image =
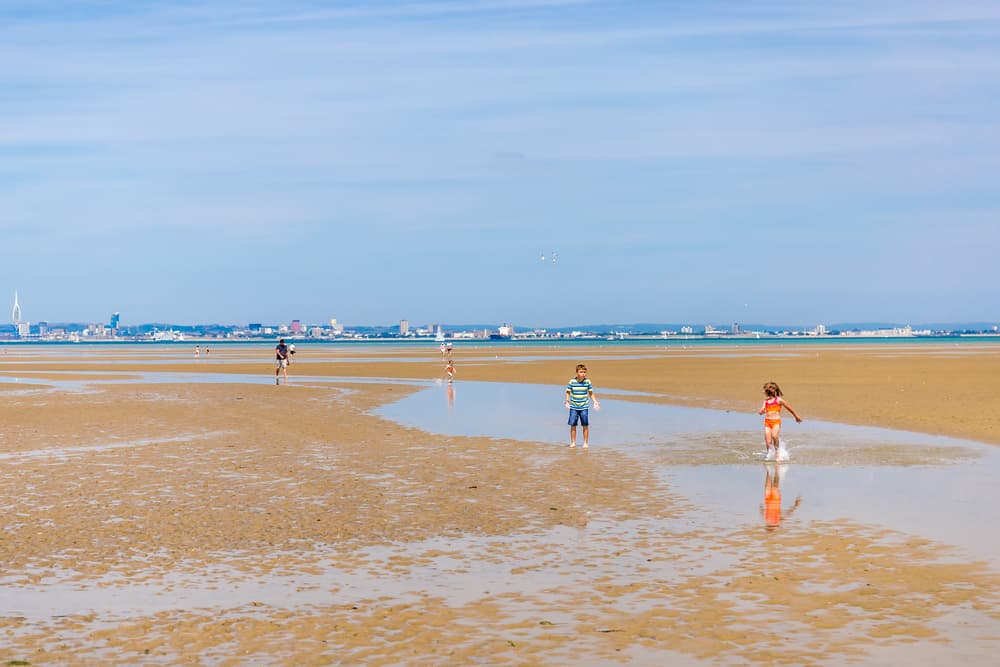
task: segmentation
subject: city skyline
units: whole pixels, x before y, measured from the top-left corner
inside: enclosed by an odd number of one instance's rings
[[[577,333],[613,333],[639,335],[663,334],[736,336],[757,333],[804,333],[822,336],[830,332],[855,332],[862,330],[867,334],[881,333],[895,336],[928,335],[966,331],[997,333],[1000,327],[992,321],[902,323],[887,321],[820,323],[813,325],[801,323],[740,323],[722,324],[718,321],[697,324],[673,322],[580,322],[564,326],[542,327],[531,323],[487,322],[470,323],[438,322],[411,325],[409,319],[404,318],[393,324],[377,323],[353,323],[347,326],[332,317],[326,322],[309,322],[297,318],[287,322],[255,322],[241,323],[220,321],[193,323],[170,322],[159,320],[121,324],[119,310],[110,314],[108,323],[90,321],[86,323],[55,320],[23,321],[19,295],[15,292],[11,318],[12,333],[19,338],[40,338],[61,330],[61,336],[80,335],[102,337],[115,337],[121,332],[155,332],[160,327],[200,332],[235,333],[252,336],[289,335],[336,337],[349,333],[398,330],[399,336],[439,337],[444,333],[463,336],[472,333],[497,333],[502,337],[528,332],[543,333],[547,331],[563,333],[573,330]]]
[[[996,320],[982,319],[959,321],[928,320],[920,321],[879,320],[807,323],[801,322],[739,322],[723,318],[698,323],[660,320],[654,321],[603,321],[591,320],[547,327],[554,330],[594,327],[639,328],[651,333],[656,327],[674,329],[681,333],[693,333],[692,327],[702,326],[707,334],[716,331],[716,326],[732,327],[734,333],[738,333],[741,326],[763,331],[798,330],[813,328],[822,333],[826,328],[851,329],[874,327],[911,327],[930,330],[960,330],[971,327],[986,330],[997,330]],[[295,318],[285,322],[269,321],[266,325],[261,317],[240,322],[226,321],[217,318],[200,322],[169,321],[161,318],[140,322],[126,322],[121,326],[121,312],[115,311],[108,316],[107,328],[112,331],[119,327],[130,328],[164,325],[188,328],[235,327],[277,329],[281,327],[294,334],[305,328],[321,327],[343,332],[345,324],[336,318],[314,321]],[[546,327],[528,322],[513,323],[501,319],[485,320],[473,323],[439,322],[426,319],[423,324],[413,324],[413,330],[430,329],[432,334],[435,327],[446,326],[453,330],[489,327],[514,327],[542,329]],[[59,319],[31,321],[27,318],[23,320],[19,294],[15,290],[11,319],[14,329],[27,334],[32,324],[81,325],[105,326],[104,321]],[[392,322],[351,322],[348,327],[360,329],[389,329],[397,326],[404,333],[412,327],[408,317]]]
[[[0,223],[9,249],[0,281],[18,288],[26,321],[90,321],[119,310],[127,322],[327,321],[333,313],[346,323],[412,321],[510,321],[554,328],[584,322],[964,322],[996,319],[1000,288],[993,278],[1000,196],[993,182],[1000,158],[1000,6],[984,2],[703,3],[691,4],[570,0],[369,3],[354,6],[293,0],[278,6],[256,0],[189,4],[80,1],[38,3],[4,2],[0,118]]]

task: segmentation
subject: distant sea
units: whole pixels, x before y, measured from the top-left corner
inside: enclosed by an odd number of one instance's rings
[[[932,346],[944,346],[986,344],[1000,344],[1000,335],[936,335],[889,337],[836,336],[824,337],[809,336],[721,337],[682,336],[611,339],[605,337],[544,339],[449,339],[455,348],[477,349],[496,346],[565,348],[574,347],[650,347],[671,348],[736,346],[740,347],[781,346],[923,345]],[[280,337],[299,346],[327,346],[350,347],[367,346],[409,348],[437,348],[441,343],[432,338],[420,339],[379,338],[319,340],[284,335],[265,338],[232,340],[207,338],[193,338],[177,341],[134,341],[128,340],[74,341],[47,341],[16,339],[0,341],[0,348],[25,346],[57,348],[62,347],[104,349],[110,346],[182,348],[205,347],[273,346]]]

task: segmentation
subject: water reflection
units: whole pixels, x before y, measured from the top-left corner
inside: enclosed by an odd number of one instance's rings
[[[995,508],[1000,500],[1000,448],[938,436],[810,420],[785,441],[791,452],[791,464],[765,470],[765,487],[775,488],[781,498],[780,521],[794,514],[793,525],[816,521],[845,519],[887,527],[959,545],[994,561],[1000,550],[1000,532],[983,528],[996,523]],[[698,523],[726,531],[736,524],[759,527],[770,522],[757,511],[762,502],[759,470],[763,457],[759,440],[760,424],[757,412],[741,413],[621,400],[612,392],[602,390],[602,411],[592,421],[592,447],[625,451],[644,458],[670,488],[703,509]],[[414,393],[374,411],[377,415],[432,433],[454,436],[480,436],[547,443],[564,448],[565,422],[562,404],[564,386],[524,385],[463,381],[461,406],[457,410],[445,387]],[[947,500],[926,490],[939,488],[943,465],[955,483]],[[797,491],[807,489],[808,501],[796,506]]]
[[[789,518],[800,505],[802,501],[802,495],[797,496],[791,506],[782,510],[782,499],[780,486],[781,476],[787,473],[788,465],[778,465],[768,464],[765,468],[764,501],[761,505],[760,511],[765,521],[766,530],[773,531],[780,527],[783,513],[785,519]]]
[[[637,397],[635,393],[601,389],[602,411],[591,415],[591,445],[600,448],[624,448],[635,452],[646,451],[678,463],[696,464],[753,463],[764,458],[759,438],[760,420],[755,411],[741,412],[684,407],[622,399]],[[378,416],[432,433],[454,436],[480,436],[564,445],[565,440],[564,385],[526,385],[462,381],[462,409],[454,409],[454,395],[449,397],[443,378],[436,379],[437,385],[373,410]],[[982,445],[928,435],[812,420],[784,439],[794,462],[826,465],[893,464],[933,464],[976,458],[983,449]]]

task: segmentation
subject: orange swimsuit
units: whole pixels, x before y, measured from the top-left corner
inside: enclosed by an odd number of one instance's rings
[[[765,522],[768,527],[776,527],[780,525],[781,517],[781,495],[778,487],[769,487],[765,492]]]
[[[765,409],[764,422],[765,427],[771,427],[781,424],[781,417],[780,415],[782,406],[777,397],[766,399],[764,406]]]

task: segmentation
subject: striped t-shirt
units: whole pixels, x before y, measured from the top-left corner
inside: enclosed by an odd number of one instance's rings
[[[576,409],[580,410],[589,408],[590,398],[590,394],[592,391],[592,384],[590,380],[586,379],[580,382],[575,377],[569,380],[566,388],[569,393],[569,404],[571,409]]]

